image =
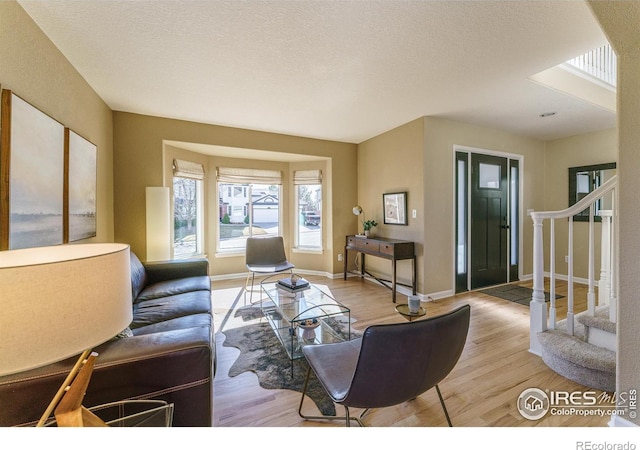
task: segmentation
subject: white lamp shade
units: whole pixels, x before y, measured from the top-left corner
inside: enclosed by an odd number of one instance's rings
[[[124,244],[80,244],[13,250],[0,252],[0,376],[35,368],[68,358],[107,341],[127,327],[132,321],[131,283],[129,246]]]
[[[359,206],[354,206],[352,209],[353,214],[357,216],[363,213],[363,211],[362,207],[358,205]]]

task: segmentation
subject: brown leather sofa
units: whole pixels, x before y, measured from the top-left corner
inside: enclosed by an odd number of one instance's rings
[[[131,258],[133,320],[129,328],[117,337],[95,348],[98,355],[83,405],[89,407],[116,401],[135,399],[159,399],[174,404],[173,426],[212,426],[213,380],[215,373],[215,349],[209,265],[206,259],[142,263],[132,251]],[[0,377],[0,426],[35,425],[75,362],[75,357],[70,359],[26,372]],[[24,312],[28,315],[28,304]]]

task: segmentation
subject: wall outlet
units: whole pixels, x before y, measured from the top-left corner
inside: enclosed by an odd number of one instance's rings
[[[338,255],[338,261],[343,261],[343,255],[344,254],[340,253]]]
[[[413,219],[417,218],[417,211],[418,210],[414,209],[412,211],[412,218],[415,218]]]
[[[565,257],[565,263],[568,263],[569,262],[569,258],[567,254]]]

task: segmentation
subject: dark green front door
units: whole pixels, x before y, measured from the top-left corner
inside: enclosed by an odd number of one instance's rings
[[[471,161],[471,225],[470,229],[471,261],[471,290],[487,286],[506,283],[508,274],[507,242],[508,232],[508,201],[507,158],[477,154],[472,154]]]

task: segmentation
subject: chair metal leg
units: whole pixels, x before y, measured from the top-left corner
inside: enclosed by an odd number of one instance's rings
[[[252,298],[254,288],[255,284],[255,272],[250,272],[247,276],[245,283],[244,300],[244,306],[248,305],[247,304],[246,300],[247,290],[249,293],[250,298],[249,302],[249,305],[253,305]],[[250,282],[248,281],[251,280]]]
[[[452,427],[452,423],[451,421],[447,410],[440,390],[438,385],[436,385],[436,390],[441,404],[447,420],[449,428],[450,427]]]
[[[344,419],[347,427],[350,427],[350,421],[355,421],[362,427],[366,427],[362,421],[362,416],[369,410],[367,409],[362,412],[359,417],[350,417],[348,406],[344,405],[345,411],[345,416],[325,416],[327,415],[316,416],[304,415],[302,412],[302,407],[308,386],[310,378],[311,372],[311,367],[309,367],[306,376],[302,394],[301,399],[299,404],[298,413],[300,417],[306,420],[340,420]]]
[[[244,306],[248,305],[247,304],[246,300],[247,292],[248,290],[251,294],[252,293],[253,287],[253,281],[251,284],[251,290],[249,290],[249,281],[252,276],[252,274],[250,271],[247,275],[245,282],[245,288],[243,297],[244,301]]]

